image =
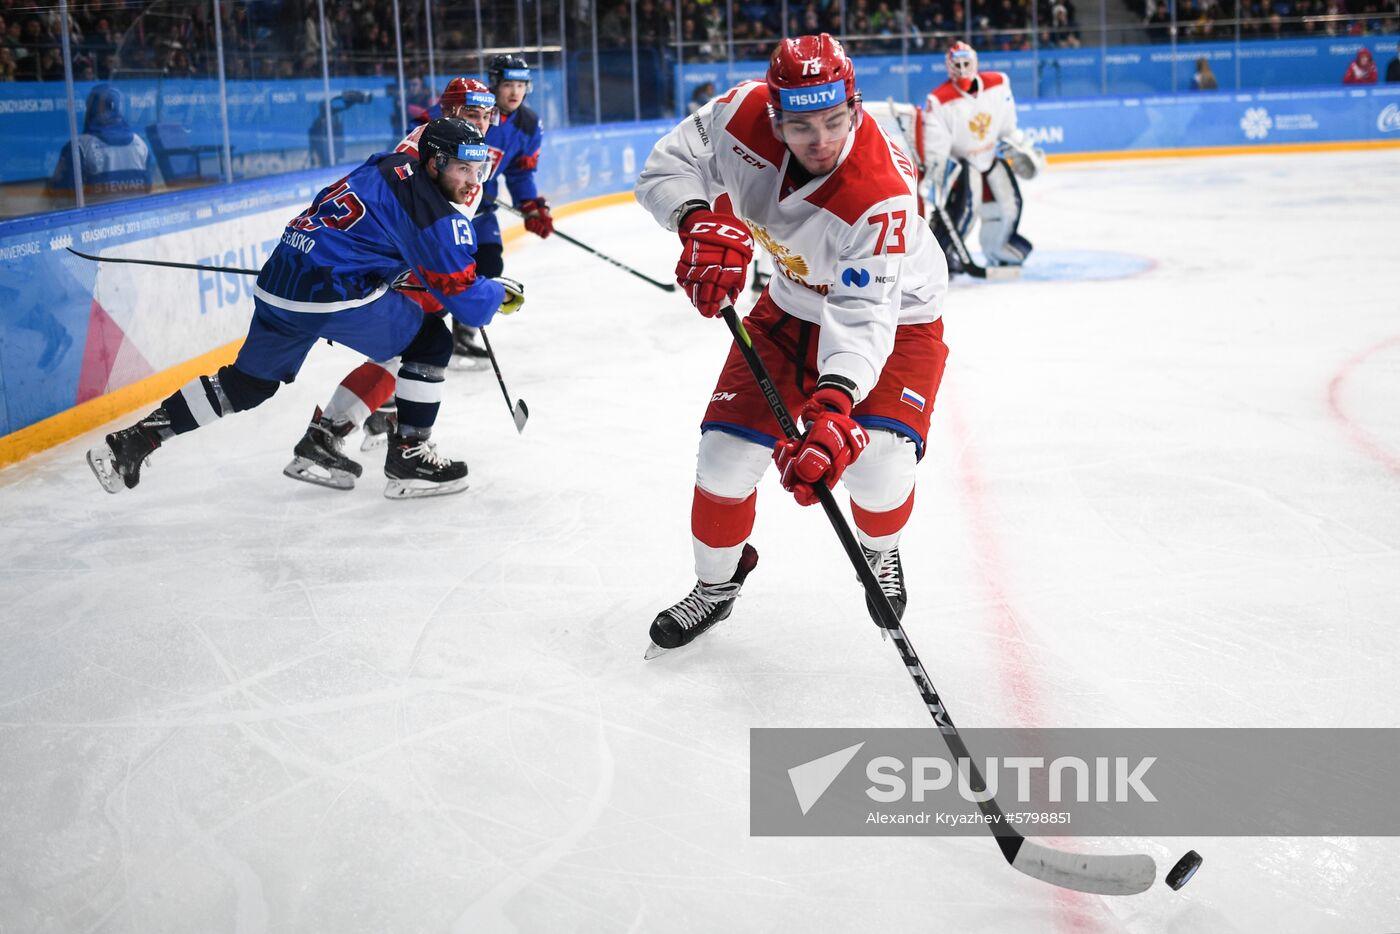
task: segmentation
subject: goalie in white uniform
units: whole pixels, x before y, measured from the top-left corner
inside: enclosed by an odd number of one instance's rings
[[[943,207],[959,235],[965,237],[970,230],[974,213],[980,220],[979,240],[988,265],[1021,266],[1033,245],[1017,231],[1022,211],[1022,199],[1016,178],[1033,179],[1045,166],[1044,152],[1030,145],[1017,125],[1016,110],[1008,75],[1000,72],[978,72],[976,50],[961,40],[950,47],[945,58],[950,79],[930,92],[925,102],[922,123],[926,200]],[[933,229],[947,257],[950,273],[963,270],[943,225],[935,224]]]

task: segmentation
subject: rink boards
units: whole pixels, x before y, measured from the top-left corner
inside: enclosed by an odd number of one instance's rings
[[[184,381],[231,359],[251,313],[252,278],[236,274],[89,263],[66,252],[69,246],[88,253],[256,268],[267,258],[287,220],[306,205],[315,191],[346,169],[342,166],[0,223],[0,255],[7,272],[0,284],[0,467],[162,397]],[[1368,88],[1054,101],[1019,105],[1021,125],[1055,159],[1174,154],[1194,151],[1267,151],[1274,149],[1400,145],[1400,86]],[[551,131],[540,167],[540,187],[556,205],[630,191],[652,145],[671,125],[664,120]]]

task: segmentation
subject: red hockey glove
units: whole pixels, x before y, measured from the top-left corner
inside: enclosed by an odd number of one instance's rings
[[[536,198],[523,201],[520,206],[524,219],[524,225],[528,231],[542,238],[546,238],[554,231],[554,222],[545,198],[541,196]]]
[[[799,416],[809,427],[803,439],[790,439],[779,441],[774,448],[774,459],[779,469],[782,486],[793,494],[800,505],[807,506],[819,501],[812,485],[819,482],[830,488],[838,481],[847,466],[856,460],[870,440],[865,428],[849,417],[854,402],[850,393],[836,385],[819,381],[817,390],[804,406]]]
[[[707,317],[716,317],[725,303],[734,301],[743,289],[748,266],[753,257],[753,242],[748,230],[735,216],[717,213],[705,208],[699,208],[686,215],[679,232],[683,247],[681,257],[676,267],[676,280],[698,310]]]

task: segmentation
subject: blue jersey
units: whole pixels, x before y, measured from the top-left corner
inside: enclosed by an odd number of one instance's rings
[[[308,209],[288,223],[280,242],[258,275],[255,295],[271,306],[294,312],[334,312],[369,304],[412,274],[447,311],[466,324],[479,325],[490,321],[505,293],[498,282],[477,278],[474,257],[477,242],[471,226],[412,157],[401,153],[378,153],[340,180],[320,191]]]
[[[527,106],[522,105],[508,117],[497,116],[485,135],[485,142],[490,150],[495,171],[485,185],[483,205],[479,210],[480,214],[495,212],[499,178],[503,175],[515,205],[539,197],[534,176],[542,144],[542,128],[538,115]]]

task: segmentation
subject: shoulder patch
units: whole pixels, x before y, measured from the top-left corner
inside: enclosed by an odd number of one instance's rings
[[[766,159],[774,165],[780,165],[785,153],[785,146],[774,135],[771,121],[768,115],[766,86],[758,82],[749,82],[736,88],[739,98],[738,105],[729,117],[723,128],[741,144],[759,157]],[[764,88],[760,92],[754,88]]]
[[[523,103],[510,117],[510,121],[527,139],[539,129],[540,121],[538,114]]]
[[[947,81],[934,89],[929,95],[935,98],[942,104],[946,104],[958,99],[962,95],[951,81]]]
[[[451,204],[425,172],[416,171],[416,161],[403,153],[391,153],[380,159],[377,166],[381,177],[398,204],[418,228],[425,229],[442,218],[456,213]]]
[[[978,73],[982,84],[982,90],[987,90],[1002,84],[1007,83],[1007,76],[1003,73],[991,71]]]
[[[856,141],[846,159],[816,191],[806,197],[806,201],[835,215],[848,225],[853,225],[876,203],[902,195],[910,196],[911,180],[900,173],[884,136],[878,129],[873,119],[866,118],[857,131]]]

